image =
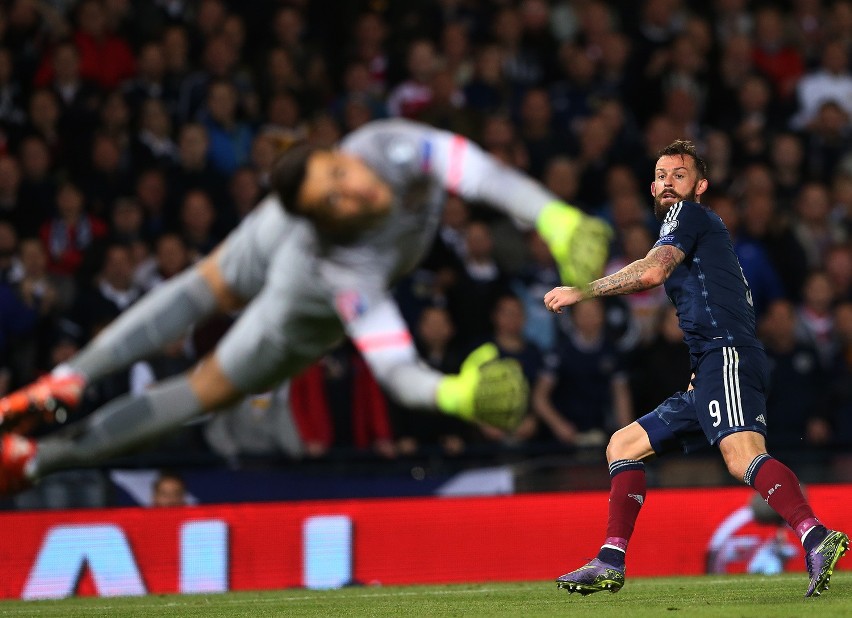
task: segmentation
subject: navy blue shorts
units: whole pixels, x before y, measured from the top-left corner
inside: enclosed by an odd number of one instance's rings
[[[726,347],[710,350],[693,358],[693,390],[677,393],[637,421],[648,433],[653,448],[658,455],[677,449],[687,453],[715,444],[726,435],[740,431],[753,431],[766,435],[766,396],[768,384],[768,364],[764,350],[757,347]]]

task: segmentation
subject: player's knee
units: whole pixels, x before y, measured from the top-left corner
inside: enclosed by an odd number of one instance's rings
[[[216,259],[216,253],[207,257],[196,266],[198,272],[209,288],[216,301],[217,307],[222,311],[234,311],[242,308],[245,304],[245,300],[240,297],[230,286],[226,280]]]
[[[740,457],[725,457],[725,463],[729,473],[737,480],[742,482],[750,461],[746,461]]]
[[[620,429],[611,436],[606,449],[606,457],[609,462],[615,461],[621,459],[630,459],[630,446],[632,441],[624,429]]]

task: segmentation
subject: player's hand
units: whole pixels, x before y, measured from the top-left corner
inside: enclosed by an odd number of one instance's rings
[[[608,256],[610,242],[613,236],[612,228],[600,218],[588,216],[577,208],[561,202],[551,202],[544,207],[536,221],[536,229],[547,245],[557,264],[562,282],[567,285],[582,286],[602,275]]]
[[[436,398],[439,409],[445,413],[506,430],[514,430],[528,408],[529,385],[516,359],[500,359],[497,347],[493,344],[485,344],[472,352],[463,363],[459,374],[447,376],[439,383]]]
[[[562,308],[576,304],[585,298],[581,290],[575,287],[557,287],[548,292],[544,297],[544,304],[549,311],[556,313],[561,313]]]

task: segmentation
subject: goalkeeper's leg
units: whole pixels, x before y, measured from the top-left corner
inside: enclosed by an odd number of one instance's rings
[[[248,306],[218,344],[214,353],[186,375],[163,381],[139,396],[124,396],[109,403],[85,419],[38,443],[33,471],[36,477],[59,469],[93,464],[147,442],[178,427],[202,412],[218,409],[246,394],[266,388],[297,373],[320,355],[328,346],[330,338],[339,339],[341,331],[338,321],[329,330],[323,320],[299,319],[290,311],[295,307],[306,307],[305,298],[282,299],[281,294],[267,288]]]
[[[208,258],[198,266],[185,271],[153,290],[124,312],[81,351],[66,363],[66,369],[84,376],[87,381],[94,382],[115,371],[123,369],[138,360],[148,357],[185,334],[190,327],[208,317],[220,309],[228,309],[238,306],[239,300],[229,291],[213,258]]]
[[[213,260],[209,258],[196,267],[184,272],[158,287],[124,312],[76,355],[49,374],[0,400],[0,424],[5,429],[21,428],[30,420],[41,417],[48,421],[61,420],[68,410],[78,405],[86,384],[100,379],[110,373],[123,369],[138,360],[149,356],[180,337],[194,324],[204,319],[218,309],[226,309],[236,305],[237,300],[224,282]]]
[[[215,357],[211,356],[190,373],[169,379],[154,386],[141,395],[126,395],[110,402],[84,419],[37,442],[35,457],[27,472],[30,481],[58,470],[95,464],[133,448],[150,442],[155,438],[174,430],[203,411],[219,408],[237,399],[242,394],[223,373]]]

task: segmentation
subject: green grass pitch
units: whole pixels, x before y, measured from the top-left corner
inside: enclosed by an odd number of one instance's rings
[[[170,595],[107,599],[75,598],[58,601],[25,602],[13,601],[0,602],[0,616],[54,617],[58,618],[135,616],[200,617],[210,618],[240,616],[263,617],[332,617],[336,616],[441,617],[553,617],[557,616],[639,618],[664,616],[746,618],[852,617],[852,572],[837,572],[832,578],[831,589],[818,598],[803,599],[807,579],[803,573],[767,577],[743,575],[629,579],[624,589],[616,594],[604,592],[584,597],[557,590],[554,582],[496,583],[469,585],[392,587],[362,587],[328,591],[285,590],[269,592],[242,592],[217,595]]]

